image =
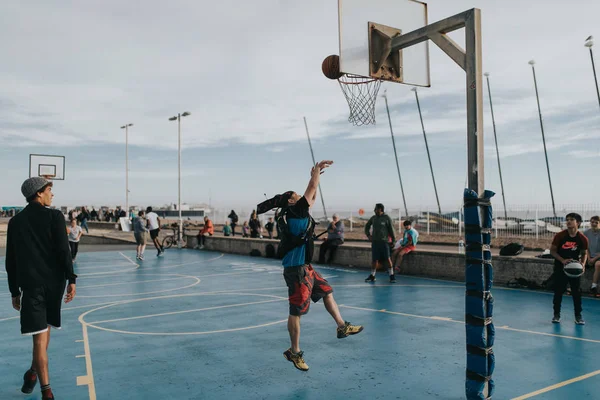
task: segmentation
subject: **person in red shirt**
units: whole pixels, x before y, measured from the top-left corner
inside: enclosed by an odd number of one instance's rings
[[[198,248],[203,249],[204,247],[205,238],[208,236],[213,236],[214,232],[214,226],[211,220],[206,216],[204,218],[204,226],[200,231],[197,237],[198,239]]]
[[[567,229],[557,233],[554,237],[550,251],[551,255],[555,258],[553,275],[555,279],[553,304],[554,312],[553,323],[560,323],[560,318],[562,298],[568,284],[570,284],[574,307],[575,317],[575,323],[579,325],[585,324],[582,314],[581,285],[581,277],[573,278],[567,276],[564,272],[564,266],[574,261],[581,263],[584,271],[587,259],[587,251],[589,246],[587,237],[578,230],[583,218],[578,213],[570,213],[566,215]]]

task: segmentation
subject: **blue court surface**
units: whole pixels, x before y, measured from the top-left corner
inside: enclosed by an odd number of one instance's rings
[[[159,259],[149,250],[144,262],[135,262],[135,250],[80,253],[75,269],[79,276],[76,300],[63,307],[63,330],[52,332],[49,355],[52,387],[58,399],[460,399],[464,398],[465,365],[464,286],[460,283],[400,276],[397,284],[390,284],[381,271],[375,284],[363,283],[368,271],[315,266],[333,286],[343,319],[366,326],[361,334],[337,340],[335,324],[321,303],[311,304],[311,311],[302,320],[301,344],[310,371],[299,371],[281,355],[290,346],[286,323],[288,310],[287,292],[278,260],[187,250],[169,250]],[[587,326],[575,326],[572,316],[572,299],[564,296],[562,324],[553,326],[551,293],[494,288],[496,336],[495,399],[600,399],[600,302],[586,297],[583,302]],[[20,337],[18,314],[12,309],[5,274],[0,274],[0,337],[0,399],[40,399],[39,385],[29,397],[20,393],[23,372],[29,367],[32,346],[30,337]]]

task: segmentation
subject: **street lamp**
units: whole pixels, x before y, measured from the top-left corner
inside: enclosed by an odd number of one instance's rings
[[[594,36],[589,36],[586,40],[584,46],[589,48],[593,71],[596,88],[598,98],[599,106],[600,104],[600,90],[598,86],[598,82],[596,73],[592,48],[594,44],[593,37]]]
[[[182,244],[181,242],[182,238],[182,225],[183,227],[181,208],[181,118],[191,115],[191,113],[186,111],[187,112],[180,113],[176,116],[169,118],[169,121],[178,121],[178,217],[179,221],[178,232],[178,240],[177,238],[178,247],[181,248]]]
[[[496,130],[495,119],[493,107],[490,84],[489,78],[490,74],[488,72],[484,73],[486,78],[487,82],[491,113],[493,126],[494,136],[496,148],[497,158],[499,173],[501,187],[504,210],[505,220],[508,220],[506,206],[504,189],[502,176],[501,169],[499,153]]]
[[[536,96],[538,108],[543,144],[546,163],[548,177],[551,197],[553,211],[553,215],[556,219],[556,214],[555,205],[552,186],[549,165],[546,146],[544,130],[543,121],[541,111],[537,82],[535,70],[535,60],[530,60],[529,63],[532,67]]]
[[[126,135],[126,210],[126,216],[128,220],[129,218],[129,204],[128,197],[129,193],[128,182],[128,169],[129,171],[128,164],[128,128],[134,125],[132,124],[134,123],[130,123],[120,127],[120,129],[125,129]]]

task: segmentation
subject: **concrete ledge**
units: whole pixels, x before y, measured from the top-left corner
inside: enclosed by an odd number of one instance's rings
[[[401,274],[464,282],[465,268],[465,257],[456,253],[447,252],[417,251],[404,258]],[[500,285],[506,285],[508,281],[518,278],[523,278],[541,285],[541,283],[549,278],[553,271],[553,260],[549,259],[514,257],[494,257],[492,261],[494,269],[494,283]],[[260,251],[263,257],[266,253],[266,246],[271,243],[276,249],[279,241],[266,239],[255,239],[232,237],[222,237],[215,236],[206,238],[204,249],[226,253],[248,255],[255,249]],[[338,248],[335,259],[336,264],[352,268],[369,269],[371,264],[371,247],[357,246],[345,244]],[[593,272],[589,267],[582,279],[582,287],[585,292],[591,285]],[[187,236],[187,247],[196,247],[197,240],[196,236]],[[316,242],[313,257],[313,263],[317,262],[321,242]]]
[[[100,245],[113,244],[117,245],[128,244],[136,245],[134,240],[123,239],[111,237],[87,234],[86,236],[85,234],[81,237],[80,244],[87,245]]]

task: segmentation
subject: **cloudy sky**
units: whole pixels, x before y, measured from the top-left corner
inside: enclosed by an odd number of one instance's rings
[[[167,119],[178,112],[189,111],[193,114],[182,120],[183,169],[182,198],[187,203],[208,203],[221,208],[250,208],[267,195],[291,189],[304,191],[312,163],[302,117],[307,118],[316,159],[335,159],[335,164],[322,178],[322,189],[328,209],[353,210],[380,202],[397,209],[402,203],[384,103],[380,97],[376,107],[377,126],[355,127],[348,123],[348,107],[337,83],[322,76],[321,61],[329,54],[338,53],[337,0],[171,1],[122,2],[113,0],[80,2],[32,0],[0,3],[0,205],[23,205],[19,184],[28,176],[29,153],[66,155],[66,181],[55,184],[56,205],[94,204],[99,205],[125,204],[125,135],[120,125],[134,123],[129,132],[130,204],[158,205],[177,201],[177,124]],[[476,6],[482,10],[484,68],[490,74],[507,204],[551,204],[530,61],[534,57],[556,204],[597,203],[600,188],[595,181],[600,149],[600,113],[588,49],[582,45],[589,34],[599,37],[600,2],[547,0],[503,1],[432,0],[428,4],[430,23]],[[418,90],[442,209],[455,209],[460,203],[466,175],[465,73],[431,43],[431,87]],[[436,203],[414,95],[409,86],[383,83],[387,91],[408,209],[433,209]],[[501,193],[489,104],[485,95],[485,187]],[[465,43],[461,31],[450,34],[458,43]]]

